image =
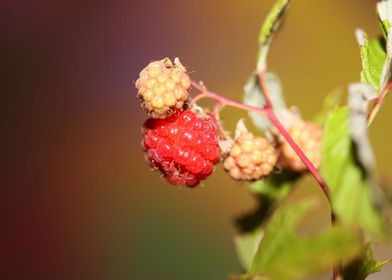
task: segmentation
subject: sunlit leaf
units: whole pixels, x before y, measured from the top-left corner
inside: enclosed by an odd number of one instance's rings
[[[239,235],[235,237],[235,242],[237,254],[239,258],[240,262],[244,269],[248,270],[262,238],[264,233],[262,229],[261,228],[257,228],[257,229],[250,233]]]
[[[349,113],[347,107],[343,107],[336,110],[329,117],[325,125],[323,142],[322,155],[323,161],[321,167],[321,172],[331,191],[332,205],[335,212],[339,220],[344,223],[355,226],[359,226],[373,233],[381,233],[383,230],[383,223],[379,213],[375,207],[372,195],[371,184],[356,160],[354,147],[351,139],[349,125]]]
[[[260,71],[265,70],[266,66],[266,59],[270,43],[271,43],[273,36],[278,29],[284,14],[292,0],[277,0],[275,4],[267,16],[263,24],[259,34],[259,54],[258,65],[257,69]]]
[[[272,279],[286,280],[303,279],[308,276],[327,271],[334,265],[345,259],[350,259],[354,257],[359,253],[361,245],[357,237],[348,230],[338,226],[328,230],[314,237],[302,237],[295,232],[296,225],[302,220],[304,216],[312,207],[313,202],[308,200],[299,202],[294,205],[287,205],[280,208],[273,215],[265,230],[265,233],[260,243],[249,270],[249,275],[263,275],[268,276]]]
[[[366,34],[363,30],[358,29],[356,32],[357,38],[360,48],[362,63],[361,82],[366,83],[372,85],[377,93],[380,89],[380,85],[383,79],[382,77],[383,73],[384,66],[387,56],[385,46],[385,42],[380,39],[374,39],[369,41]]]

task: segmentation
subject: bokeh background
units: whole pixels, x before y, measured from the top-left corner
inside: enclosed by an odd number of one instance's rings
[[[210,88],[236,100],[241,98],[243,84],[255,66],[258,29],[274,0],[248,0],[236,1],[218,0],[114,1],[17,0],[0,2],[1,113],[1,184],[0,279],[225,279],[228,274],[241,272],[231,239],[235,232],[232,222],[238,215],[251,209],[256,203],[243,186],[230,180],[219,168],[204,186],[193,190],[176,188],[163,181],[158,174],[149,171],[140,148],[140,130],[145,118],[136,99],[133,84],[142,68],[151,60],[178,56],[191,72],[193,78],[203,80]],[[359,53],[354,34],[354,28],[363,27],[372,37],[379,34],[374,0],[296,0],[280,32],[274,41],[268,65],[282,79],[288,104],[298,106],[305,118],[311,118],[321,108],[324,95],[339,87],[345,90],[348,83],[359,80],[360,64]],[[390,121],[392,116],[392,104],[387,102],[371,129],[371,138],[376,150],[380,175],[392,178]],[[233,128],[236,120],[247,115],[242,112],[227,110],[222,114],[228,128]],[[313,214],[319,222],[315,227],[324,227],[329,214],[322,210]],[[312,180],[307,180],[301,188],[322,197]],[[391,265],[386,270],[370,279],[390,279]],[[392,250],[384,249],[378,251],[378,257],[392,257]]]

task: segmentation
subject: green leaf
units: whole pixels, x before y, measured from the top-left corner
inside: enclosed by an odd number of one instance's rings
[[[267,227],[263,238],[255,255],[249,271],[249,275],[263,275],[268,276],[272,279],[286,280],[303,279],[308,276],[327,271],[334,265],[345,259],[350,259],[356,256],[360,250],[361,245],[357,237],[348,230],[338,226],[324,232],[314,237],[301,237],[295,231],[296,226],[313,205],[312,201],[306,200],[295,204],[281,207],[276,211]]]
[[[385,38],[387,38],[389,31],[391,23],[392,9],[392,1],[382,1],[377,3],[377,12],[379,19]]]
[[[281,22],[283,16],[288,7],[292,0],[277,0],[274,6],[266,18],[259,33],[259,49],[258,70],[265,70],[266,64],[266,59],[270,43],[271,43],[273,36],[277,30]]]
[[[247,83],[244,88],[245,94],[243,100],[245,104],[253,106],[262,108],[265,103],[264,94],[263,96],[262,91],[257,74],[254,74]],[[281,84],[277,76],[272,73],[267,73],[266,78],[267,85],[269,92],[271,100],[278,118],[281,119],[282,117],[280,113],[280,109],[286,108],[286,106],[282,92]],[[271,124],[267,117],[258,113],[254,112],[250,112],[248,113],[254,124],[258,128],[263,131],[269,130],[271,128]]]
[[[343,96],[343,91],[341,88],[337,88],[327,95],[324,101],[323,107],[320,113],[315,116],[314,121],[316,123],[322,126],[325,122],[330,114],[332,112],[338,107],[341,100],[342,94]]]
[[[269,176],[265,179],[256,181],[249,184],[249,187],[252,192],[256,194],[266,196],[273,199],[280,199],[284,197],[288,194],[291,189],[293,185],[301,176],[297,173],[292,173],[287,171],[283,171],[280,173],[274,173]]]
[[[250,233],[236,236],[234,240],[235,242],[236,250],[241,264],[244,269],[248,270],[262,238],[264,233],[262,229],[261,228],[257,228],[257,229]]]
[[[366,83],[372,85],[377,92],[381,91],[380,90],[380,83],[384,80],[382,79],[384,66],[387,56],[385,48],[385,41],[378,39],[374,39],[369,41],[366,34],[363,30],[357,30],[356,33],[358,42],[360,46],[360,50],[362,62],[361,82]]]
[[[359,226],[373,233],[382,233],[383,229],[383,223],[379,213],[375,208],[372,196],[371,185],[356,160],[353,144],[351,140],[349,128],[349,113],[347,107],[341,107],[330,115],[325,125],[322,153],[323,161],[321,167],[321,173],[330,188],[333,208],[340,222],[355,226]]]
[[[370,274],[375,273],[381,271],[385,264],[389,263],[391,260],[377,261],[373,258],[373,253],[369,245],[367,245],[363,253],[360,258],[356,259],[349,265],[345,269],[343,274],[345,279],[356,280],[365,280]]]

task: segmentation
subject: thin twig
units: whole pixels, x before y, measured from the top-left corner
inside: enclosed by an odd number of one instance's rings
[[[370,112],[368,116],[368,126],[370,126],[381,107],[390,90],[392,89],[392,82],[390,82],[386,84],[381,93],[380,96],[375,99],[375,103]]]
[[[217,101],[223,105],[234,107],[243,110],[256,112],[261,114],[266,115],[266,109],[248,105],[226,98],[216,93],[212,92],[201,86],[197,83],[193,81],[191,81],[192,85],[197,89],[201,92],[200,93],[193,97],[191,101],[196,102],[203,98],[209,98],[213,99]]]
[[[265,76],[265,72],[263,71],[259,73],[260,85],[262,89],[262,94],[264,95],[266,107],[268,106],[271,108],[267,110],[267,116],[271,122],[278,130],[292,148],[297,154],[318,183],[328,200],[330,200],[330,191],[325,181],[322,177],[317,169],[304,153],[302,150],[293,139],[284,127],[276,116],[275,112],[274,112],[272,103],[270,98],[269,93],[266,82]]]

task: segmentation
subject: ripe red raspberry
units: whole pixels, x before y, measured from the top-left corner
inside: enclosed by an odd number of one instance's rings
[[[310,161],[317,167],[320,165],[321,159],[322,131],[320,127],[315,124],[310,122],[306,122],[302,120],[297,120],[292,123],[288,130],[289,133],[293,139],[303,151]],[[306,170],[306,167],[298,156],[288,143],[285,141],[280,145],[280,149],[279,164],[284,168],[297,172],[302,172]]]
[[[212,173],[214,165],[219,161],[219,154],[217,128],[216,120],[211,116],[208,115],[204,117],[198,116],[191,110],[181,111],[164,120],[148,119],[144,126],[144,134],[143,147],[146,152],[146,159],[152,167],[161,171],[166,179],[171,183],[175,185],[186,185],[190,187],[194,187],[202,180],[206,178]]]
[[[170,59],[166,58],[159,61],[155,61],[151,63],[141,71],[139,79],[136,82],[136,87],[138,90],[138,97],[140,98],[142,106],[153,119],[163,119],[177,111],[182,111],[185,103],[189,95],[188,90],[190,87],[190,78],[186,73],[186,69],[177,58],[174,60],[175,64],[173,65]]]
[[[260,179],[268,175],[273,169],[277,159],[275,148],[270,144],[268,140],[262,137],[255,136],[251,133],[247,132],[239,136],[231,149],[230,154],[224,161],[224,167],[229,173],[232,178],[236,180],[255,180]]]

